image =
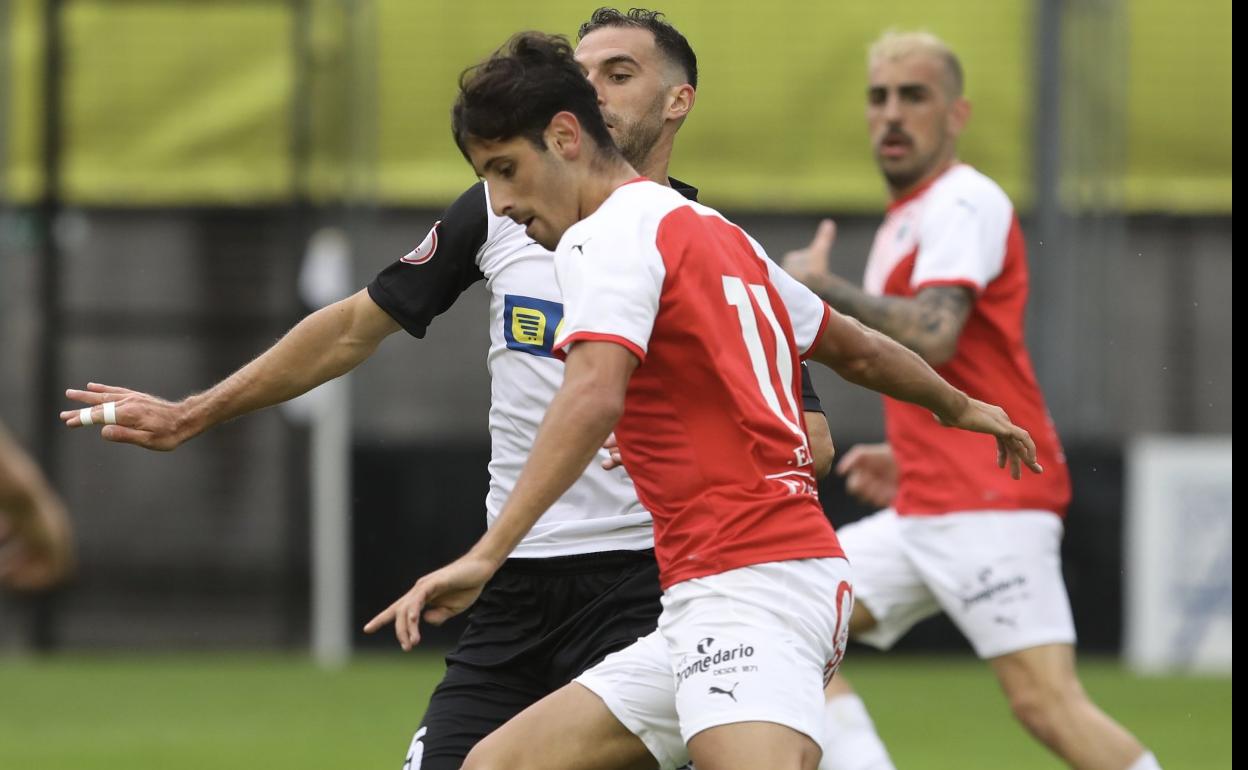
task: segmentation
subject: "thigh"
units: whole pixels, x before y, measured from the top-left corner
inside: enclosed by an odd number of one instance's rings
[[[545,690],[525,677],[498,670],[484,669],[452,663],[431,697],[420,727],[413,738],[402,770],[458,770],[470,750],[481,740],[545,695]]]
[[[1008,699],[1013,702],[1037,693],[1049,692],[1083,694],[1076,674],[1074,648],[1070,645],[1058,643],[1035,646],[1001,655],[991,659],[990,664]]]
[[[667,643],[659,632],[654,631],[623,650],[609,655],[600,663],[574,680],[596,695],[618,722],[644,745],[659,767],[668,770],[682,766],[689,760],[677,713],[675,686]]]
[[[643,743],[614,716],[600,697],[578,683],[572,683],[558,690],[527,709],[476,746],[462,767],[467,770],[651,770],[659,765]]]
[[[781,725],[764,722],[745,722],[714,727],[701,732],[690,741],[690,752],[697,770],[754,770],[761,767],[770,770],[815,770],[821,757],[821,749],[809,736]]]

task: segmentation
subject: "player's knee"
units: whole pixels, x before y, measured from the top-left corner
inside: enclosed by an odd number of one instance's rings
[[[1007,693],[1011,709],[1015,717],[1035,736],[1046,743],[1051,743],[1061,731],[1066,720],[1079,718],[1080,710],[1078,706],[1086,697],[1077,681],[1058,681],[1033,680],[1026,685],[1012,688]]]

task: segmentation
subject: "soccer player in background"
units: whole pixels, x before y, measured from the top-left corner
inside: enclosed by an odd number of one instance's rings
[[[971,115],[958,59],[945,43],[926,33],[887,33],[872,45],[868,55],[867,122],[875,157],[892,199],[876,236],[861,289],[830,272],[828,258],[836,233],[832,221],[822,222],[810,247],[786,255],[785,267],[833,307],[915,350],[947,380],[973,397],[990,398],[1033,435],[1045,473],[1008,483],[972,460],[992,446],[986,437],[941,429],[923,409],[885,397],[886,444],[854,446],[838,464],[849,491],[884,510],[840,529],[841,541],[854,567],[856,603],[850,625],[852,638],[886,650],[920,620],[943,610],[997,675],[1015,716],[1038,739],[1072,767],[1090,770],[1156,770],[1158,763],[1137,740],[1090,701],[1076,676],[1073,621],[1061,571],[1060,545],[1070,489],[1065,460],[1025,347],[1023,321],[1029,283],[1024,242],[1013,206],[996,182],[957,159],[957,141]],[[893,766],[863,705],[843,676],[828,684],[828,739],[824,770],[885,770]]]
[[[542,513],[574,483],[613,429],[640,498],[654,516],[656,552],[664,594],[658,630],[612,656],[478,744],[465,768],[675,767],[690,757],[701,770],[816,767],[826,684],[841,660],[852,598],[848,565],[819,503],[795,377],[801,352],[832,368],[847,379],[917,405],[950,426],[991,433],[998,443],[980,455],[986,466],[994,451],[1016,478],[1024,462],[1037,471],[1031,440],[1000,409],[964,396],[906,348],[835,312],[779,269],[748,235],[713,211],[639,175],[616,147],[567,41],[538,33],[520,33],[484,63],[464,73],[452,116],[455,138],[476,171],[489,184],[494,211],[524,225],[527,236],[556,251],[556,272],[564,294],[565,318],[554,349],[567,356],[564,380],[543,421],[525,467],[492,528],[464,557],[424,578],[365,627],[372,632],[391,622],[404,650],[419,642],[419,621],[439,623],[469,607]]]

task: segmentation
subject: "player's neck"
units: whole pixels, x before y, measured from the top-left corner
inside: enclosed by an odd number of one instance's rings
[[[936,164],[926,173],[916,181],[902,188],[895,188],[890,185],[889,190],[891,199],[894,203],[910,196],[929,185],[953,166],[959,163],[956,155],[952,155]]]
[[[587,217],[594,213],[611,194],[622,185],[636,178],[641,174],[622,158],[618,157],[607,162],[605,168],[588,170],[578,198],[579,220]]]
[[[670,186],[668,171],[673,148],[674,136],[664,133],[646,156],[644,160],[635,166],[640,175],[665,186]]]

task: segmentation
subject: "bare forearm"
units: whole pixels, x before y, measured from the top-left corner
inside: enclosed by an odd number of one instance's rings
[[[828,329],[812,351],[811,357],[833,369],[846,380],[896,399],[918,404],[944,419],[960,414],[967,404],[967,396],[947,383],[917,354],[878,332],[867,328],[857,321],[834,313]]]
[[[501,564],[547,509],[574,484],[597,453],[617,423],[622,410],[589,380],[578,384],[566,383],[553,400],[538,433],[528,460],[506,504],[492,527],[473,549],[474,554]]]
[[[640,361],[624,348],[609,342],[581,342],[568,354],[561,388],[553,399],[540,427],[528,460],[512,492],[494,524],[468,555],[499,564],[505,559],[546,510],[579,478],[613,429],[623,413],[626,390],[630,376]]]
[[[372,302],[363,293],[311,313],[268,350],[208,391],[189,397],[185,402],[188,434],[193,436],[221,422],[292,399],[355,368],[373,353],[382,339],[399,327],[378,308],[361,304]]]

